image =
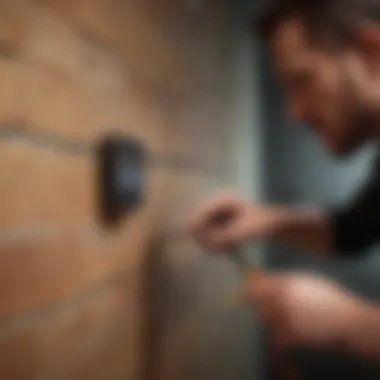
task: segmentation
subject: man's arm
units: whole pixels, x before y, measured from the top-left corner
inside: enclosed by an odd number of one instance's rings
[[[364,184],[358,193],[354,198],[346,207],[336,210],[332,210],[324,212],[312,211],[290,210],[283,210],[282,213],[277,212],[277,222],[276,226],[273,230],[273,238],[288,245],[304,250],[319,253],[332,253],[344,256],[355,256],[368,248],[380,238],[380,176],[377,169],[373,174],[369,181]]]
[[[229,195],[224,195],[207,203],[195,213],[189,224],[190,230],[202,245],[211,252],[224,252],[241,243],[250,240],[273,239],[299,249],[320,254],[336,253],[346,256],[354,256],[367,248],[380,238],[380,171],[377,167],[373,175],[349,205],[343,209],[323,212],[267,205],[253,205],[238,197]]]
[[[289,208],[277,211],[277,216],[273,218],[278,221],[274,224],[272,235],[270,235],[274,240],[302,251],[307,251],[313,253],[326,255],[332,250],[333,240],[332,236],[333,232],[331,219],[327,213],[317,210],[304,210]]]
[[[269,330],[271,339],[280,349],[307,348],[321,350],[325,349],[348,353],[354,357],[360,357],[366,362],[380,363],[380,305],[373,304],[320,276],[296,272],[272,272],[259,277],[251,277],[248,282],[246,299],[252,301],[256,312],[260,319]]]

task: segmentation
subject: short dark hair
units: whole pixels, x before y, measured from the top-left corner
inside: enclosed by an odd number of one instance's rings
[[[281,23],[289,17],[295,16],[301,19],[307,31],[312,38],[323,38],[332,43],[340,43],[349,42],[351,36],[356,27],[367,21],[376,22],[380,22],[380,0],[269,0],[265,1],[259,15],[253,22],[253,29],[260,36],[264,38],[270,38],[277,30]]]

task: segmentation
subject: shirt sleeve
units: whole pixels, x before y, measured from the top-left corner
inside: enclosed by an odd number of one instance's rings
[[[359,256],[377,242],[380,238],[380,166],[376,164],[376,169],[368,181],[364,184],[350,203],[344,208],[329,211],[329,216],[332,228],[332,248],[334,253],[338,256]]]

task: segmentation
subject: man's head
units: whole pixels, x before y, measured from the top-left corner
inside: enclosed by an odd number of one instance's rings
[[[285,87],[289,112],[294,121],[311,126],[321,136],[329,151],[336,155],[345,155],[350,153],[369,139],[380,137],[380,0],[272,0],[264,9],[255,24],[255,28],[259,35],[268,41],[277,73]]]

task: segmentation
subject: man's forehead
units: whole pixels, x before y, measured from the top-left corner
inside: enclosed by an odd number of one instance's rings
[[[288,18],[281,23],[270,41],[271,49],[273,55],[275,59],[275,64],[279,69],[288,68],[300,63],[298,60],[308,58],[306,57],[312,53],[311,45],[304,25],[302,21],[299,17],[294,16]]]

